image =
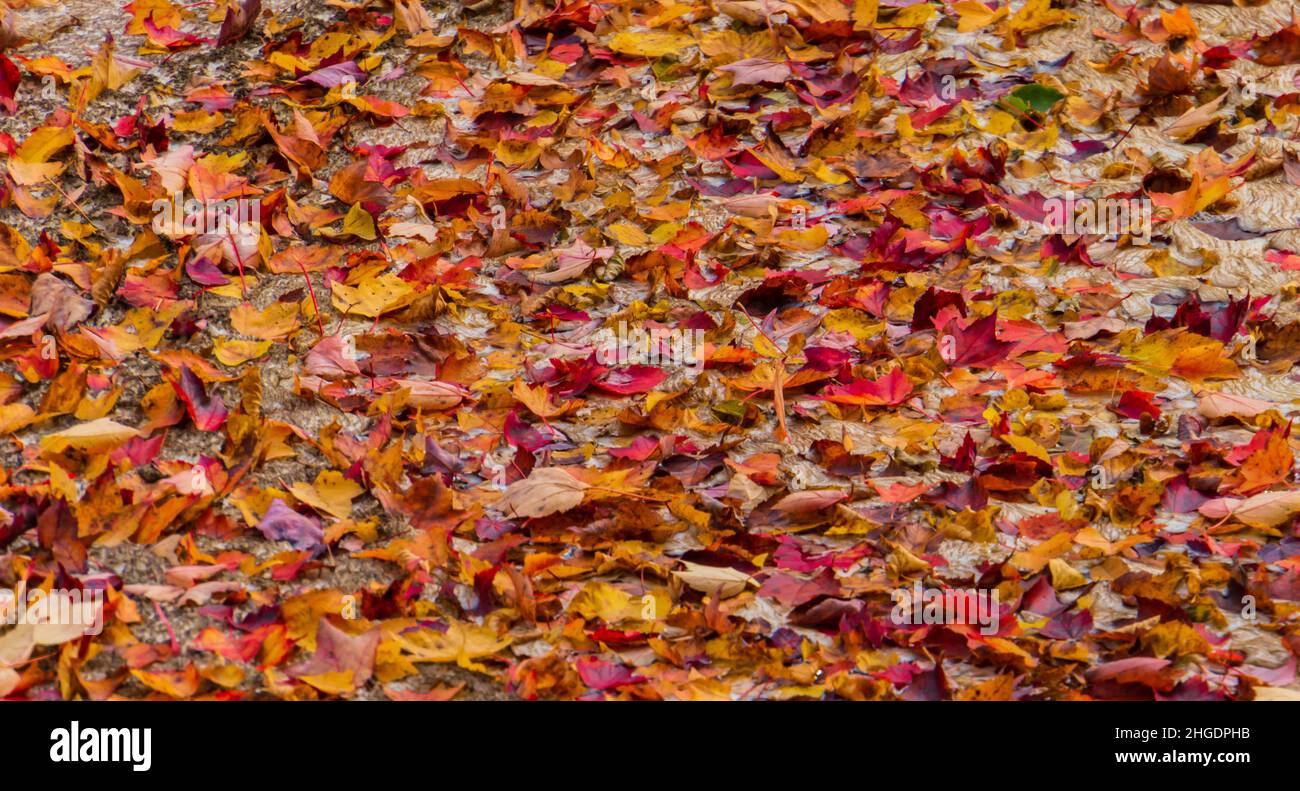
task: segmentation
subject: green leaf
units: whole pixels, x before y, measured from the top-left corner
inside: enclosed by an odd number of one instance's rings
[[[1023,111],[1031,109],[1039,113],[1046,113],[1059,101],[1064,98],[1063,94],[1050,87],[1034,83],[1022,86],[1012,91],[1008,98],[1008,103],[1016,109]]]
[[[711,410],[716,417],[723,422],[733,425],[741,425],[746,415],[746,404],[738,400],[727,400],[711,407]]]

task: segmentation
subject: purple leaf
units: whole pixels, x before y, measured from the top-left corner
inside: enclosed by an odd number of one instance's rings
[[[222,22],[217,41],[218,46],[223,46],[243,38],[250,30],[262,10],[261,0],[245,0],[241,3],[238,3],[229,8]]]
[[[259,531],[269,540],[286,540],[296,549],[310,549],[323,543],[324,532],[319,522],[313,518],[308,517],[293,510],[280,499],[276,499],[256,526]]]
[[[353,61],[349,60],[318,69],[300,78],[298,82],[310,82],[325,88],[330,88],[348,82],[355,82],[359,84],[365,81],[367,76]]]
[[[185,265],[186,273],[192,281],[204,286],[220,286],[228,284],[230,280],[211,260],[204,256],[188,259]]]
[[[228,412],[219,396],[211,396],[207,393],[202,380],[186,366],[181,366],[179,380],[172,381],[178,395],[184,403],[190,416],[196,427],[202,430],[212,431],[220,428],[228,417]]]

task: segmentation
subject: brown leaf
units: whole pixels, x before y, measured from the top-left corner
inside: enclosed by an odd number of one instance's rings
[[[509,516],[527,518],[540,517],[569,510],[581,503],[589,485],[576,479],[562,468],[549,467],[535,469],[528,477],[510,485],[502,496],[495,504],[496,509]]]

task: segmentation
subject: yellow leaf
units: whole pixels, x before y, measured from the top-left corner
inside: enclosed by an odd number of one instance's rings
[[[651,238],[639,227],[629,222],[619,222],[611,225],[605,229],[606,234],[622,244],[633,247],[641,247],[648,246],[651,242]]]
[[[774,156],[758,147],[748,149],[749,153],[770,169],[777,173],[781,180],[792,183],[799,182],[804,179],[803,175],[778,161]]]
[[[918,557],[901,544],[893,544],[891,548],[891,552],[887,560],[886,566],[891,575],[895,577],[904,577],[910,574],[929,570],[931,566],[928,562]]]
[[[879,0],[854,0],[853,17],[854,24],[852,28],[856,31],[869,30],[874,27],[877,19]]]
[[[695,45],[694,37],[685,34],[666,31],[623,31],[613,36],[608,43],[610,49],[621,54],[643,57],[660,57],[665,55],[679,53],[686,48]]]
[[[226,366],[234,367],[263,356],[271,349],[271,341],[256,341],[241,339],[217,339],[214,343],[216,359]]]
[[[639,616],[639,606],[630,594],[608,583],[599,581],[587,582],[569,604],[568,611],[579,615],[587,619],[598,619],[608,624],[615,624],[625,620],[636,620]]]
[[[1084,575],[1059,558],[1054,558],[1049,561],[1048,565],[1051,576],[1053,587],[1058,590],[1067,590],[1087,585],[1087,580]]]
[[[1226,355],[1223,342],[1194,333],[1175,330],[1160,332],[1145,336],[1135,343],[1127,355],[1132,361],[1129,367],[1152,376],[1163,377],[1170,374],[1195,382],[1211,379],[1229,379],[1238,377],[1240,373],[1237,364]]]
[[[784,357],[785,353],[765,336],[761,333],[755,336],[753,345],[756,352],[766,357],[777,359]]]
[[[1038,443],[1031,438],[1017,435],[1007,434],[1001,438],[1016,450],[1042,460],[1050,465],[1052,463],[1051,458],[1045,449]]]
[[[1082,546],[1097,550],[1108,556],[1114,555],[1138,543],[1142,543],[1145,539],[1144,535],[1138,534],[1126,536],[1115,542],[1111,542],[1106,539],[1093,527],[1085,527],[1074,535],[1074,542]]]
[[[1187,111],[1170,124],[1164,128],[1163,133],[1177,140],[1182,141],[1190,137],[1216,120],[1218,112],[1230,94],[1224,93],[1215,99]]]
[[[226,119],[223,113],[219,112],[210,113],[201,109],[188,112],[176,113],[173,124],[173,130],[181,132],[205,134],[214,130],[224,124]]]
[[[432,629],[412,629],[404,632],[397,637],[398,644],[411,655],[412,662],[455,662],[463,668],[485,672],[487,669],[471,660],[493,654],[508,646],[512,639],[508,636],[498,637],[496,632],[490,628],[451,620],[446,631],[442,632]]]
[[[93,100],[105,89],[115,91],[134,78],[139,73],[138,69],[124,65],[116,58],[114,41],[109,37],[91,61],[92,77],[87,94],[87,100]]]
[[[543,149],[533,141],[515,139],[517,140],[502,140],[496,147],[496,159],[507,167],[514,169],[531,167],[538,161]]]
[[[1009,24],[1013,32],[1020,33],[1030,33],[1068,22],[1077,18],[1074,14],[1066,11],[1050,8],[1050,0],[1029,0],[1010,20]]]
[[[319,674],[300,676],[300,680],[327,694],[339,696],[347,696],[353,694],[356,690],[353,671],[349,669],[340,671],[327,672]]]
[[[20,402],[0,405],[0,435],[10,434],[30,424],[35,418],[35,413],[32,408]]]
[[[71,127],[42,127],[35,130],[8,160],[8,171],[18,185],[29,186],[41,183],[56,176],[63,171],[65,165],[48,161],[55,153],[72,144],[74,137]]]
[[[1028,573],[1036,573],[1048,565],[1051,559],[1063,554],[1071,548],[1073,542],[1069,533],[1061,532],[1025,551],[1018,552],[1013,555],[1010,561],[1013,565]]]
[[[351,234],[368,241],[372,241],[377,238],[374,221],[371,215],[362,208],[361,203],[352,205],[344,219],[343,226],[343,233]]]
[[[184,699],[192,696],[197,692],[202,682],[194,665],[190,663],[183,671],[167,671],[151,672],[135,669],[130,670],[131,674],[147,687],[170,697]]]
[[[522,380],[518,380],[512,389],[512,393],[519,402],[523,404],[532,412],[542,418],[552,418],[565,414],[578,406],[575,401],[569,401],[562,405],[556,405],[551,401],[548,388],[544,385],[534,387],[527,384]]]
[[[829,235],[824,225],[814,225],[803,230],[789,229],[782,229],[776,234],[777,242],[784,249],[810,252],[824,249]]]
[[[345,314],[357,314],[372,318],[403,308],[412,303],[417,295],[414,286],[391,272],[383,275],[364,279],[356,289],[337,282],[332,284],[332,303],[336,309]]]
[[[958,26],[958,33],[967,33],[979,30],[1003,19],[1009,13],[1009,6],[1002,6],[992,9],[977,0],[960,0],[960,2],[954,3],[952,7],[959,15]]]
[[[234,308],[231,313],[231,324],[236,331],[242,334],[266,340],[277,340],[287,337],[299,327],[297,316],[299,309],[297,304],[292,302],[271,302],[264,311],[258,311],[252,304],[245,302]]]
[[[108,418],[103,418],[74,426],[66,430],[45,436],[41,441],[42,451],[53,453],[60,453],[69,448],[95,453],[109,451],[123,444],[139,434],[137,430],[120,424]]]
[[[1170,621],[1154,627],[1142,636],[1141,642],[1144,647],[1149,648],[1154,656],[1162,658],[1174,655],[1179,657],[1189,654],[1208,654],[1212,649],[1208,641],[1190,625],[1176,621]]]
[[[891,26],[903,28],[923,28],[936,11],[935,6],[925,3],[918,3],[904,8],[894,15],[889,22]]]
[[[828,184],[834,185],[838,185],[846,183],[850,180],[849,177],[833,169],[818,158],[810,169],[811,174],[820,180]]]
[[[360,485],[334,469],[320,472],[312,485],[302,482],[297,482],[291,486],[291,492],[300,501],[316,509],[341,519],[349,518],[352,511],[352,500],[365,491]]]
[[[863,311],[851,308],[842,308],[828,312],[823,321],[823,325],[827,331],[834,332],[844,331],[848,332],[858,341],[865,341],[880,335],[884,329],[884,322],[874,319]]]

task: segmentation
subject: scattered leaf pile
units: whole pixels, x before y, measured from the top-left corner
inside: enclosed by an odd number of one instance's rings
[[[486,0],[470,5],[409,0],[1,1],[0,11],[0,580],[4,588],[102,592],[102,633],[27,623],[0,630],[0,696],[19,698],[452,697],[982,699],[1296,697],[1300,635],[1300,487],[1295,478],[1300,347],[1300,16],[1289,2],[1167,3],[1076,0]],[[1044,232],[1051,201],[1070,195],[1150,207],[1150,237]],[[917,586],[998,594],[996,625],[897,622],[894,593]],[[607,361],[597,339],[619,327],[702,336],[701,366]],[[239,223],[212,223],[231,204],[248,213]]]

